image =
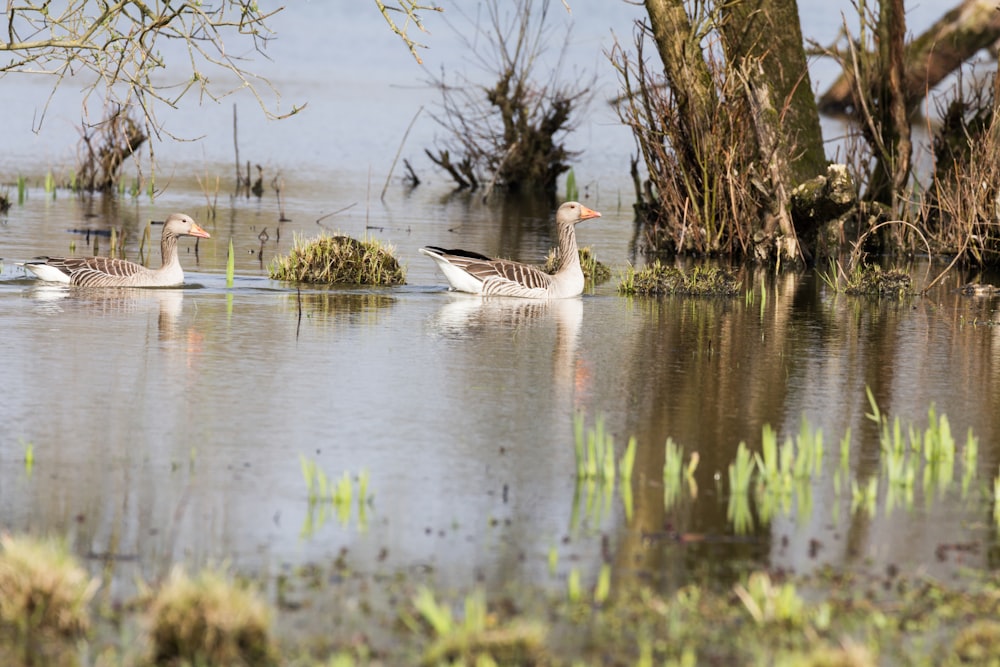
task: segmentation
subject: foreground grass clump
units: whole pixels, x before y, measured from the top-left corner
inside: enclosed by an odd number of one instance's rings
[[[611,271],[609,267],[597,260],[591,247],[587,246],[579,249],[580,264],[586,281],[594,285],[598,285],[608,281],[611,277]],[[553,248],[547,256],[543,269],[546,273],[553,274],[557,269],[558,253],[558,249]]]
[[[738,293],[741,281],[727,271],[714,267],[696,267],[687,274],[674,266],[665,266],[658,259],[653,264],[637,271],[631,266],[624,274],[618,288],[619,294],[630,296],[635,295],[644,296],[675,295],[698,296],[732,296]]]
[[[76,561],[61,543],[51,540],[39,540],[28,537],[17,538],[6,535],[0,539],[0,634],[25,639],[32,637],[39,639],[72,639],[84,635],[90,628],[88,605],[98,585]]]
[[[213,665],[275,665],[277,652],[270,634],[270,608],[253,591],[230,582],[221,571],[205,570],[192,579],[178,567],[156,594],[149,611],[151,622],[152,658],[157,664],[183,663]]]
[[[276,257],[268,267],[270,278],[278,280],[310,283],[333,284],[399,285],[405,283],[405,272],[393,254],[393,249],[375,239],[357,240],[345,235],[324,235],[309,241],[297,236],[292,249],[287,257]]]

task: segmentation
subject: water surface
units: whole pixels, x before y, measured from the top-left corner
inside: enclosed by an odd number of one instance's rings
[[[310,97],[310,111],[284,124],[264,124],[241,98],[241,154],[284,176],[284,223],[272,190],[261,199],[231,198],[231,107],[186,107],[173,119],[204,140],[163,146],[158,197],[82,200],[62,189],[49,197],[36,182],[0,223],[0,320],[4,326],[0,371],[7,384],[0,406],[0,530],[63,535],[97,572],[109,561],[113,590],[129,591],[135,574],[155,579],[176,561],[196,565],[217,559],[265,577],[341,557],[360,573],[413,572],[450,587],[528,585],[561,589],[571,567],[593,576],[603,562],[672,586],[703,573],[706,562],[727,572],[760,565],[807,572],[821,565],[878,571],[890,567],[939,575],[994,565],[996,523],[989,490],[998,465],[997,299],[961,297],[954,289],[968,280],[992,278],[955,271],[928,295],[896,301],[848,298],[809,273],[744,272],[741,296],[731,299],[628,299],[617,296],[614,280],[576,299],[553,303],[487,300],[449,293],[435,267],[416,253],[421,245],[458,246],[539,263],[554,243],[547,206],[484,205],[477,197],[454,193],[438,173],[412,191],[393,178],[383,200],[381,190],[406,125],[433,92],[416,84],[402,49],[370,13],[313,2],[286,12],[299,39],[280,41],[303,67],[268,69],[289,98]],[[176,210],[191,212],[214,238],[180,243],[188,283],[180,289],[100,291],[41,286],[12,263],[41,254],[107,252],[112,227],[134,259],[147,223]],[[923,430],[930,404],[947,415],[961,442],[970,427],[980,441],[972,481],[963,492],[961,461],[943,492],[918,483],[910,509],[892,501],[883,482],[874,514],[855,508],[849,482],[882,474],[883,459],[865,391],[868,386],[883,410]],[[781,439],[798,432],[803,416],[826,437],[823,467],[787,510],[740,533],[729,518],[727,469],[741,441],[759,451],[763,424],[774,426]],[[579,227],[580,240],[619,272],[635,257],[628,166],[632,141],[599,100],[572,141],[584,153],[576,169],[587,202],[604,216]],[[313,236],[326,228],[388,241],[408,268],[408,285],[399,288],[297,287],[267,280],[267,262],[288,251],[295,235]],[[59,105],[40,136],[24,129],[45,82],[6,78],[23,92],[0,112],[16,129],[0,163],[1,178],[71,169],[73,110]],[[603,512],[576,478],[572,419],[581,413],[590,427],[600,415],[621,450],[631,435],[639,443],[630,517],[616,489]],[[309,503],[302,458],[334,477],[368,475],[371,501],[342,519]],[[581,68],[598,64],[610,32],[628,36],[636,8],[623,4],[595,17],[590,4],[574,1]],[[697,496],[666,507],[661,477],[666,438],[698,453]],[[370,41],[357,36],[346,45],[296,23],[330,18],[340,31],[379,35],[381,57],[341,66],[346,46],[362,50]],[[436,131],[425,119],[408,141],[406,154],[419,156]],[[223,273],[230,239],[236,250],[236,285],[227,289]],[[847,471],[838,484],[839,439],[851,429]],[[428,66],[456,50],[435,33]],[[942,267],[919,264],[912,269],[918,287]],[[823,13],[812,34],[826,34],[830,17]],[[221,183],[214,217],[210,208],[216,175]],[[555,573],[547,565],[552,548],[561,555]]]

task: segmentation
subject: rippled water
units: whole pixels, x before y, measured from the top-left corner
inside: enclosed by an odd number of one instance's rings
[[[356,570],[426,572],[448,585],[529,583],[560,588],[570,566],[592,574],[603,561],[677,583],[711,563],[722,568],[757,562],[806,572],[824,562],[850,568],[893,566],[939,574],[994,564],[996,526],[990,492],[999,461],[996,299],[961,297],[954,288],[978,276],[953,273],[927,296],[895,302],[860,299],[837,293],[812,274],[744,272],[743,294],[734,299],[627,299],[617,296],[614,280],[573,301],[542,304],[451,295],[433,265],[415,252],[424,244],[459,246],[540,263],[553,242],[547,209],[521,205],[485,206],[473,198],[453,195],[438,174],[412,192],[393,179],[383,201],[378,195],[405,128],[428,92],[402,92],[395,71],[413,65],[395,51],[391,64],[339,68],[333,55],[306,61],[310,68],[276,71],[292,99],[306,90],[317,98],[303,125],[259,125],[246,106],[245,151],[285,177],[285,212],[291,222],[279,222],[275,198],[230,200],[231,109],[192,109],[209,136],[200,143],[164,146],[163,194],[105,202],[80,200],[62,190],[52,199],[36,184],[0,223],[0,321],[3,325],[0,461],[0,530],[66,535],[80,556],[116,559],[114,585],[126,586],[135,572],[154,578],[172,563],[227,559],[242,570],[266,573],[344,555]],[[67,230],[119,230],[134,258],[146,221],[174,210],[190,211],[213,234],[210,240],[180,243],[188,281],[183,289],[90,291],[39,285],[11,263],[37,255],[107,250],[108,237]],[[882,484],[875,514],[855,508],[850,483],[879,473],[883,460],[864,387],[869,386],[882,409],[923,430],[929,405],[947,415],[961,442],[970,427],[980,440],[974,479],[962,489],[963,464],[956,462],[954,483],[939,492],[920,480],[910,510]],[[727,469],[741,440],[758,451],[764,423],[784,437],[798,432],[803,415],[825,435],[823,467],[785,512],[741,535],[727,516]],[[266,262],[289,249],[293,236],[321,232],[317,219],[330,228],[390,241],[408,267],[408,285],[397,288],[296,288],[266,279]],[[631,141],[600,107],[582,131],[579,177],[602,219],[579,227],[580,240],[618,271],[634,260],[627,167]],[[616,488],[605,510],[575,479],[573,415],[604,419],[620,450],[631,435],[639,443],[630,518]],[[371,502],[343,517],[309,503],[302,458],[332,477],[367,475]],[[696,496],[666,507],[661,476],[667,437],[700,454]],[[69,169],[57,140],[21,132],[0,167],[5,183],[22,167]],[[24,80],[20,105],[3,105],[4,120],[21,122],[40,84]],[[217,216],[212,217],[196,177],[223,178]],[[384,31],[379,22],[313,2],[303,12],[344,12],[346,25]],[[607,41],[607,21],[591,20],[580,28],[591,51]],[[225,258],[230,238],[238,254],[235,286],[225,287]],[[848,470],[839,476],[840,440],[850,428]],[[411,141],[414,155],[434,131],[424,126]],[[630,7],[624,4],[613,13],[627,36]],[[562,556],[555,575],[548,570],[548,552],[555,547]],[[929,280],[920,264],[912,270],[918,286]],[[312,43],[333,50],[336,39]]]

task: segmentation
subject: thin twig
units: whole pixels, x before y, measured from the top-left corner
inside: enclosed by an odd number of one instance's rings
[[[383,188],[379,200],[384,202],[384,198],[389,185],[392,173],[402,151],[403,147],[410,132],[417,119],[423,110],[423,105],[417,111],[407,128],[404,134],[391,165]]]

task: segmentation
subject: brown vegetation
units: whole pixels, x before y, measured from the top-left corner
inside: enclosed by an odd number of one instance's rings
[[[119,183],[121,168],[125,161],[129,157],[147,140],[147,136],[139,120],[132,117],[129,109],[119,108],[106,119],[94,127],[83,129],[82,134],[80,155],[78,159],[78,188],[90,192],[109,192],[114,190]]]
[[[493,51],[486,56],[475,53],[498,77],[492,86],[483,86],[464,81],[458,86],[449,85],[442,77],[433,83],[442,93],[440,111],[433,117],[449,134],[437,149],[425,151],[430,159],[449,174],[459,188],[475,190],[484,186],[486,197],[497,187],[511,194],[524,193],[554,197],[559,176],[569,169],[569,161],[575,156],[562,141],[572,128],[571,115],[587,100],[587,85],[557,83],[554,74],[546,83],[537,80],[537,64],[549,35],[545,22],[549,0],[517,0],[515,10],[495,0],[487,4],[489,24],[485,29],[477,25],[472,29]]]
[[[724,14],[689,17],[670,0],[646,3],[667,10],[637,30],[634,57],[617,44],[611,55],[624,87],[618,109],[623,122],[632,128],[640,152],[633,166],[637,214],[644,251],[661,254],[687,254],[767,261],[801,258],[815,262],[850,250],[854,267],[867,252],[947,254],[957,262],[1000,263],[1000,128],[993,115],[999,77],[970,86],[960,79],[940,113],[942,120],[933,137],[934,170],[914,175],[912,167],[910,72],[906,69],[905,18],[900,0],[883,3],[878,14],[860,6],[861,36],[827,52],[840,60],[851,83],[857,121],[847,141],[847,165],[820,169],[814,177],[790,181],[780,156],[794,161],[807,144],[795,144],[795,133],[784,137],[773,134],[774,118],[785,120],[796,105],[790,94],[778,108],[746,74],[765,67],[752,57],[754,44],[741,50],[729,34]],[[644,40],[655,38],[665,67],[661,73],[643,53]],[[661,34],[667,25],[703,39],[697,43]]]
[[[680,99],[660,74],[651,69],[644,48],[647,30],[639,27],[636,36],[636,53],[634,57],[619,45],[614,48],[612,59],[619,73],[624,90],[618,109],[622,121],[631,128],[636,138],[647,179],[640,178],[638,159],[633,161],[632,173],[635,186],[637,218],[643,222],[645,248],[650,251],[677,254],[747,256],[753,254],[754,234],[770,223],[764,217],[764,192],[754,183],[761,178],[756,161],[750,110],[742,95],[741,85],[734,76],[728,76],[721,61],[709,61],[709,71],[717,85],[719,95],[702,106],[702,111],[709,115],[696,124],[688,123],[678,109]]]

